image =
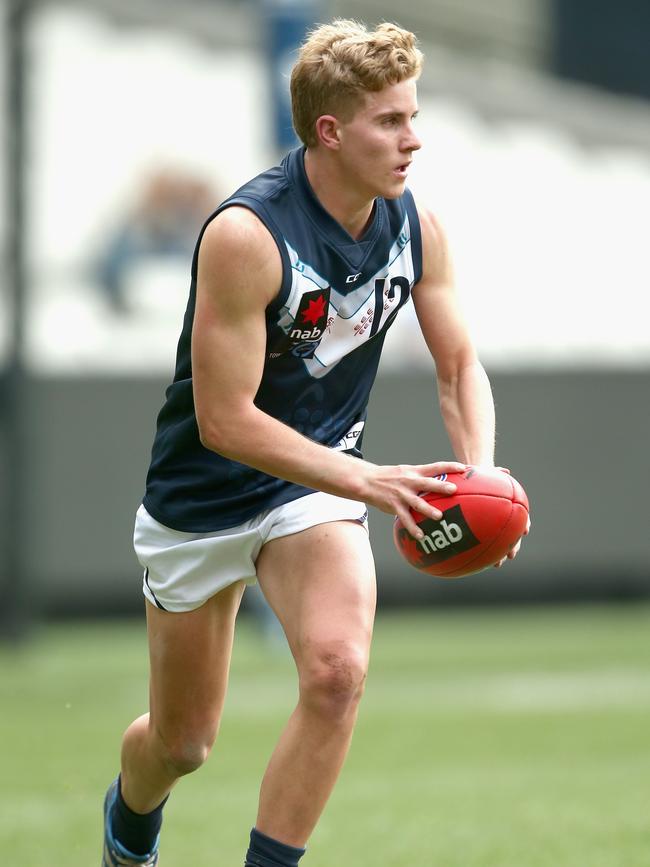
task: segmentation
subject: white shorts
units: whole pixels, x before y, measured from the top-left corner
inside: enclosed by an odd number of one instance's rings
[[[159,608],[172,612],[185,612],[197,608],[222,589],[240,580],[252,585],[257,581],[255,564],[262,546],[268,541],[296,533],[319,524],[342,520],[353,520],[367,528],[367,507],[362,503],[317,491],[260,514],[254,518],[235,527],[207,533],[191,533],[174,530],[158,522],[141,505],[137,512],[134,533],[134,546],[139,561],[144,568],[143,591],[146,598]]]

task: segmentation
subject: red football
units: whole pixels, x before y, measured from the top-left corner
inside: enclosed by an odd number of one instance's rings
[[[398,518],[394,524],[394,539],[397,549],[410,564],[419,570],[439,578],[459,578],[478,572],[493,565],[506,556],[526,530],[529,508],[528,499],[522,486],[509,474],[500,470],[469,467],[465,472],[440,476],[457,485],[457,492],[447,496],[434,493],[423,493],[422,497],[444,513],[442,519],[435,521],[412,510],[412,514],[425,534],[423,540],[417,540],[408,533]]]

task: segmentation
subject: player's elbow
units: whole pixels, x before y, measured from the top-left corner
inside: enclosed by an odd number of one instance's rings
[[[200,443],[205,448],[212,451],[218,451],[218,439],[212,426],[204,419],[201,419],[197,414],[197,424]]]
[[[231,413],[223,412],[218,415],[197,413],[197,424],[200,442],[204,448],[229,458],[235,457],[235,453],[238,440],[238,431],[242,429]]]
[[[439,391],[444,394],[456,394],[462,382],[468,379],[481,378],[485,377],[485,370],[475,353],[471,352],[448,359],[443,362],[437,363],[436,370]]]

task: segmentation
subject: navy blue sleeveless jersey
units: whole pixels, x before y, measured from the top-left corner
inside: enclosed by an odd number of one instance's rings
[[[410,191],[397,200],[376,199],[369,228],[357,242],[322,207],[309,184],[304,167],[304,148],[290,152],[280,165],[258,176],[225,201],[204,224],[194,252],[190,293],[177,353],[175,374],[158,419],[144,501],[145,508],[156,520],[173,529],[191,532],[208,532],[235,526],[262,512],[312,492],[308,488],[276,478],[208,450],[200,443],[192,392],[191,341],[196,292],[198,250],[204,230],[217,214],[231,205],[245,206],[256,214],[275,239],[283,262],[283,278],[279,293],[266,310],[267,340],[265,364],[255,406],[318,443],[359,456],[368,398],[376,373],[386,331],[422,274],[421,229]]]

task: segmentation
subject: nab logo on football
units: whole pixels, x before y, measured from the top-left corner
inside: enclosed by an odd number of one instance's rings
[[[439,521],[425,519],[419,526],[425,534],[423,538],[417,542],[422,558],[422,564],[426,565],[443,562],[478,545],[479,541],[474,535],[466,522],[460,504],[445,510],[443,518]]]

